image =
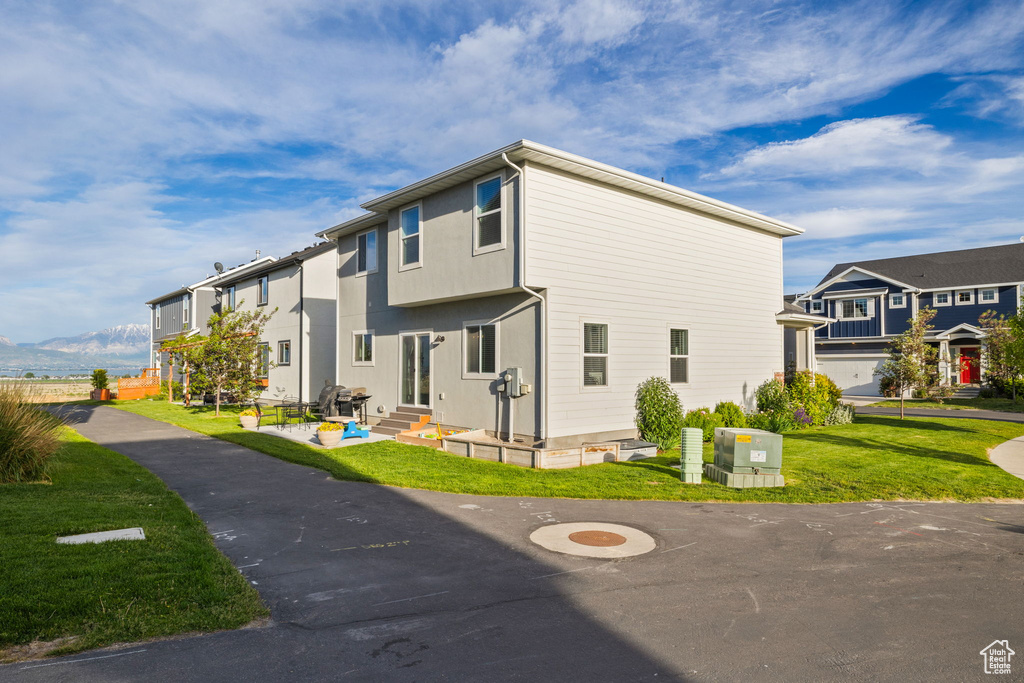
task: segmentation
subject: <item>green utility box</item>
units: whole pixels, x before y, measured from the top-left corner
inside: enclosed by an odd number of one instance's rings
[[[724,485],[737,488],[766,487],[784,486],[784,479],[780,473],[782,457],[783,438],[780,434],[756,429],[715,428],[714,463],[705,465],[705,476]]]

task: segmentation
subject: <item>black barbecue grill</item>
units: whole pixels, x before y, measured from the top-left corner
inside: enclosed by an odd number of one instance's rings
[[[332,417],[359,417],[362,423],[366,423],[365,407],[366,403],[372,396],[361,391],[354,394],[353,390],[340,385],[327,385],[320,393],[318,401],[321,415],[325,420]]]

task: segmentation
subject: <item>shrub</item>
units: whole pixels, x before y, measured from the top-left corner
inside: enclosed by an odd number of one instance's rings
[[[928,391],[924,388],[919,387],[913,389],[912,394],[913,399],[924,399],[928,397]]]
[[[758,412],[789,411],[789,399],[787,394],[785,385],[782,381],[775,379],[770,379],[761,384],[756,390],[755,394]]]
[[[996,398],[996,393],[994,389],[990,387],[984,387],[979,392],[979,398],[986,399]]]
[[[0,384],[0,483],[29,482],[45,479],[48,459],[60,448],[59,434],[63,421],[29,402],[29,396],[23,387],[8,383]]]
[[[747,424],[747,418],[742,409],[736,404],[732,402],[719,402],[715,408],[714,413],[720,416],[724,427],[735,428],[744,428]]]
[[[748,417],[748,427],[778,433],[792,430],[796,426],[793,413],[787,410],[777,410],[764,412],[752,415]]]
[[[107,370],[103,369],[95,369],[92,374],[91,382],[92,388],[98,390],[107,389],[109,384],[107,374]]]
[[[172,389],[174,393],[173,400],[182,400],[184,396],[182,383],[177,381],[172,381]],[[162,398],[163,400],[167,400],[168,394],[168,380],[161,380],[161,392],[158,398]]]
[[[797,426],[824,425],[827,417],[839,403],[842,393],[836,384],[824,374],[813,374],[809,371],[801,371],[794,374],[790,382],[786,387],[786,392],[794,411],[794,416]]]
[[[638,385],[635,396],[636,424],[641,439],[657,444],[660,451],[675,449],[679,444],[683,418],[683,409],[678,396],[664,377],[651,377]]]
[[[898,390],[893,379],[886,376],[882,376],[879,381],[879,390],[883,397],[890,398],[898,398],[899,391]]]
[[[839,404],[830,412],[825,421],[825,425],[829,426],[852,423],[854,418],[855,412],[853,406],[846,404]]]
[[[724,426],[723,421],[721,416],[713,412],[709,408],[704,407],[688,412],[682,422],[681,428],[698,428],[702,430],[703,434],[703,441],[708,442],[713,441],[715,428]]]

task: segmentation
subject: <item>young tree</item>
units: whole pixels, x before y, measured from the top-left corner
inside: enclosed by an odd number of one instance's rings
[[[1015,377],[1020,374],[1020,368],[1015,366],[1014,352],[1015,334],[1010,322],[1005,315],[1000,315],[989,309],[979,317],[979,328],[985,332],[986,356],[986,379],[991,383],[1002,389],[1007,384],[1011,384],[1015,401]]]
[[[1016,402],[1016,381],[1024,372],[1024,305],[1016,314],[1007,319],[1009,333],[1005,343],[1003,358],[1010,383],[1014,402]]]
[[[900,417],[904,420],[904,401],[906,392],[918,387],[928,386],[932,367],[936,360],[937,350],[924,341],[925,334],[934,327],[929,324],[936,314],[934,309],[926,307],[920,310],[909,322],[910,326],[904,333],[893,339],[886,349],[889,357],[875,373],[883,378],[888,379],[899,393],[900,399]]]
[[[275,364],[263,357],[260,339],[263,329],[276,309],[270,313],[229,309],[209,317],[208,326],[211,332],[205,336],[182,337],[164,344],[162,349],[170,352],[178,364],[188,368],[190,388],[202,392],[211,391],[215,397],[215,415],[220,416],[220,401],[222,392],[232,394],[241,402],[250,400],[263,389],[260,377]]]

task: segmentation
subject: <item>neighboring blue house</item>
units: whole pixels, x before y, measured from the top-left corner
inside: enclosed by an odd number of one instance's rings
[[[908,329],[908,322],[921,308],[930,307],[937,311],[928,340],[939,349],[940,369],[944,382],[954,384],[980,384],[984,366],[984,334],[978,327],[978,318],[989,309],[1012,316],[1020,307],[1024,270],[1024,243],[841,264],[834,266],[817,287],[795,299],[808,314],[821,316],[823,321],[815,334],[817,369],[832,378],[847,394],[878,395],[878,378],[873,374],[886,358],[885,348],[889,340]]]

